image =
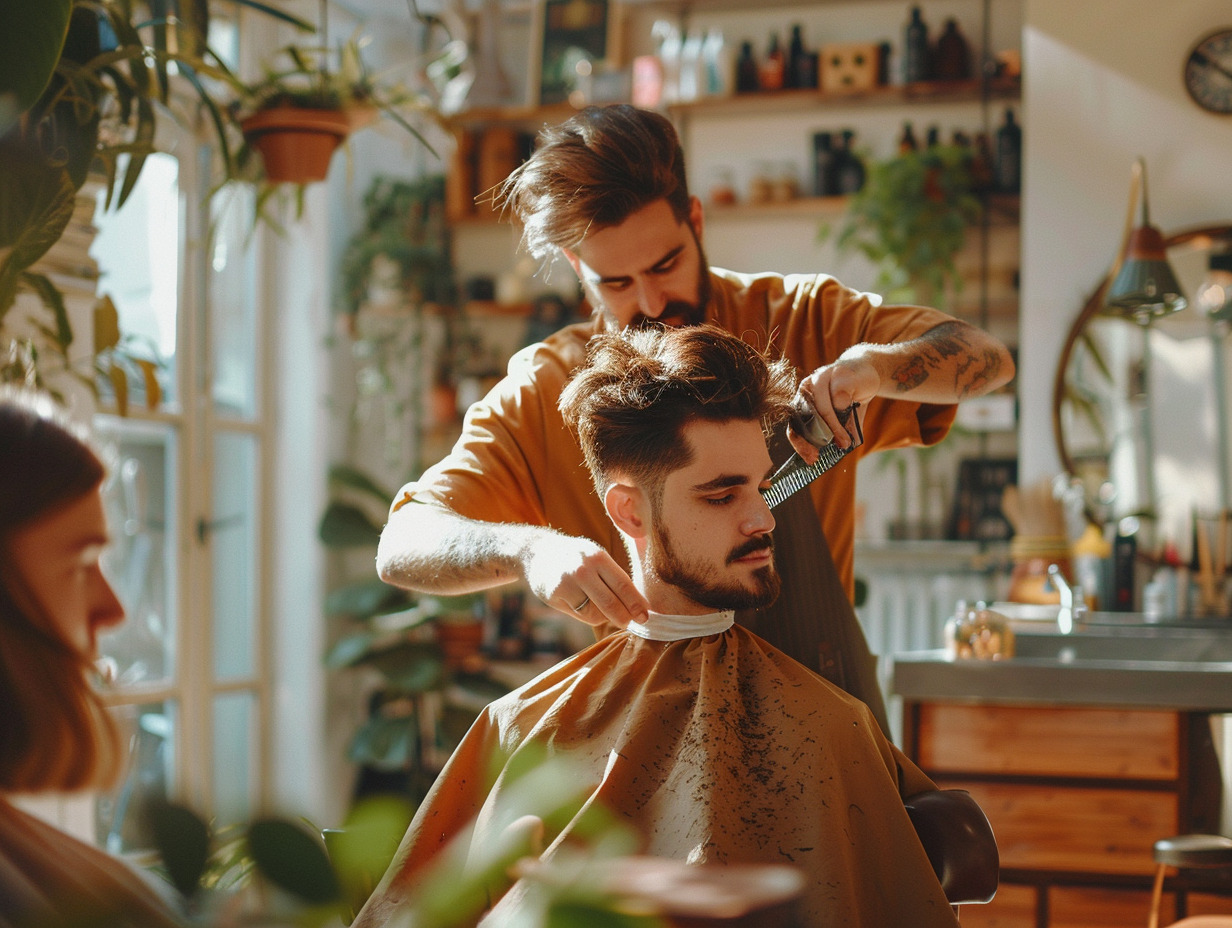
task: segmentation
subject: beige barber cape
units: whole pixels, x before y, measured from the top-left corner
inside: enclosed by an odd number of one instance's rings
[[[792,864],[804,873],[807,885],[802,907],[806,924],[820,928],[927,928],[958,923],[904,809],[904,798],[936,786],[884,737],[867,707],[720,613],[706,635],[659,641],[624,630],[608,636],[487,707],[461,742],[414,818],[392,864],[354,928],[382,926],[414,891],[417,874],[449,840],[468,833],[471,848],[490,847],[499,826],[493,813],[519,751],[564,754],[582,769],[589,803],[601,803],[640,837],[640,853],[689,862]],[[546,836],[545,861],[567,840],[575,820]],[[499,905],[500,912],[517,905],[517,886]]]

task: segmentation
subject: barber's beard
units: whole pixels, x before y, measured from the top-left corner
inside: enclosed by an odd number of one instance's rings
[[[682,300],[669,301],[657,318],[650,318],[641,313],[637,313],[625,328],[630,329],[637,329],[655,326],[678,327],[699,325],[705,322],[707,308],[711,294],[711,284],[707,259],[697,236],[693,232],[693,238],[697,251],[699,263],[698,278],[696,286],[697,298],[695,304]],[[610,312],[600,307],[604,319],[607,333],[616,333],[622,330],[618,320]]]
[[[778,597],[781,587],[781,578],[772,562],[753,571],[747,582],[721,578],[719,570],[712,565],[686,562],[677,553],[667,532],[656,528],[647,568],[647,572],[657,577],[666,584],[675,587],[696,604],[715,610],[761,608],[771,605]],[[764,535],[750,540],[728,553],[724,563],[729,566],[740,557],[767,548],[773,551],[773,541],[771,535]]]

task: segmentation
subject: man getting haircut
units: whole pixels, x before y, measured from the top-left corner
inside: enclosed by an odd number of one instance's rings
[[[768,362],[750,345],[714,326],[636,329],[598,337],[559,400],[565,420],[577,435],[597,491],[630,552],[633,580],[652,607],[646,619],[608,636],[488,706],[459,745],[413,820],[391,866],[355,928],[381,926],[415,889],[417,875],[446,843],[469,830],[471,848],[487,846],[500,837],[493,811],[523,751],[564,755],[581,768],[586,805],[603,805],[637,834],[641,853],[686,863],[792,864],[806,879],[799,905],[803,925],[824,927],[955,926],[956,919],[904,805],[908,797],[937,787],[884,736],[868,707],[733,621],[735,608],[770,603],[780,594],[772,537],[776,520],[761,495],[772,466],[765,436],[788,415],[796,378],[786,361]],[[484,924],[501,925],[527,899],[525,880],[506,891]],[[541,858],[548,862],[569,840],[576,820],[548,827]]]

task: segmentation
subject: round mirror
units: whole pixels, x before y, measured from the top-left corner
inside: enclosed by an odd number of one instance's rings
[[[1087,517],[1100,526],[1133,514],[1145,522],[1156,545],[1174,542],[1181,556],[1188,559],[1194,514],[1225,510],[1232,506],[1232,465],[1229,454],[1230,374],[1232,370],[1232,224],[1189,229],[1165,237],[1166,251],[1190,304],[1185,310],[1144,323],[1105,313],[1106,279],[1098,285],[1080,312],[1065,341],[1054,382],[1053,411],[1054,436],[1063,468],[1082,489]]]

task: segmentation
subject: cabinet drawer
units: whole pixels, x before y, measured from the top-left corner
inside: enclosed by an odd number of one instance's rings
[[[1049,891],[1049,928],[1123,928],[1146,925],[1149,916],[1151,893],[1147,891],[1068,887],[1051,887]],[[1174,917],[1171,901],[1165,900],[1161,910],[1161,924],[1170,924]]]
[[[988,783],[938,778],[938,786],[968,789],[988,817],[997,842],[1002,867],[1057,871],[1149,875],[1154,873],[1153,844],[1159,837],[1178,832],[1177,798],[1174,794],[1149,791]]]
[[[960,906],[960,921],[962,928],[1035,928],[1036,922],[1037,891],[1034,887],[1002,883],[999,887],[995,897],[989,904]]]
[[[918,764],[929,772],[979,773],[1173,780],[1179,774],[1179,715],[1163,711],[975,705],[932,703],[917,707]]]

